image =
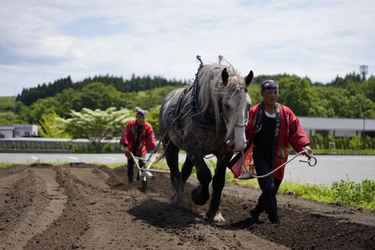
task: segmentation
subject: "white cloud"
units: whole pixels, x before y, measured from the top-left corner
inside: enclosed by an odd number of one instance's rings
[[[307,76],[313,81],[330,82],[338,75],[343,76],[354,71],[359,72],[359,65],[364,64],[369,66],[369,74],[375,74],[375,59],[374,55],[375,35],[374,18],[375,6],[371,1],[336,0],[332,1],[256,1],[183,1],[162,0],[136,1],[59,1],[53,3],[45,0],[32,1],[8,0],[0,2],[0,96],[19,94],[23,88],[35,87],[39,84],[51,82],[70,75],[74,81],[80,81],[87,77],[106,74],[130,78],[131,74],[140,75],[163,76],[167,78],[186,79],[193,78],[198,66],[195,56],[201,54],[204,63],[215,62],[219,52],[245,75],[251,68],[256,75],[286,73]]]

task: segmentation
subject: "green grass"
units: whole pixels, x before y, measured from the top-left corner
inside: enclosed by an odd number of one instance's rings
[[[0,167],[2,168],[9,167],[13,165],[14,165],[14,163],[4,162],[0,162]],[[23,165],[25,164],[21,164],[19,165]]]
[[[330,186],[325,184],[301,183],[300,181],[284,180],[279,189],[279,194],[292,194],[306,199],[318,201],[340,206],[344,206],[367,210],[375,211],[375,181],[366,179],[359,183],[355,183],[350,180],[349,175],[347,175],[347,180],[342,180],[334,183]],[[239,180],[235,178],[232,173],[227,173],[227,177],[226,181],[229,183],[236,183],[242,186],[256,188],[260,188],[256,179],[247,180]]]

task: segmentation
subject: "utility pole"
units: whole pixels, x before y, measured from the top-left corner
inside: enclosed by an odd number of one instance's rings
[[[16,122],[16,94],[14,90],[14,113],[13,120],[14,118],[13,123],[14,125]]]
[[[365,127],[366,111],[366,104],[364,103],[362,107],[363,109],[364,118],[363,119],[363,145],[364,143],[363,147],[365,148],[366,147],[365,142]]]

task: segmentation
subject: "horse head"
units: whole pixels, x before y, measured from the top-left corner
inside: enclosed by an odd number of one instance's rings
[[[221,115],[224,119],[227,132],[225,139],[229,141],[231,149],[236,152],[242,151],[246,147],[246,143],[245,130],[248,120],[249,110],[251,104],[251,100],[248,94],[248,89],[253,79],[253,71],[250,71],[248,75],[244,78],[236,74],[229,74],[227,69],[225,67],[222,71],[221,75],[223,86],[229,90],[225,91],[221,98]]]
[[[202,68],[199,73],[199,81],[200,85],[199,102],[202,106],[201,107],[202,114],[208,110],[210,110],[214,114],[217,131],[222,127],[222,121],[224,120],[226,131],[224,141],[229,141],[232,150],[236,152],[242,151],[246,147],[245,128],[247,124],[249,110],[251,103],[247,88],[249,87],[253,79],[253,73],[251,70],[246,77],[242,77],[234,68],[230,63],[229,65],[225,66],[221,64],[217,64],[207,65]]]

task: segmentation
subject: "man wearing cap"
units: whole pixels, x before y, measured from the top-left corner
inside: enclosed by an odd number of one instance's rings
[[[124,152],[128,160],[128,177],[129,183],[133,182],[134,172],[134,162],[130,154],[131,151],[135,157],[140,158],[138,162],[140,167],[144,167],[145,163],[146,155],[147,151],[154,150],[156,146],[155,138],[152,126],[147,122],[145,120],[146,112],[143,110],[138,110],[136,113],[136,119],[130,120],[126,126],[120,140],[120,144],[124,146]],[[137,180],[139,180],[139,173],[137,176]]]
[[[312,155],[309,138],[300,124],[298,119],[291,109],[284,105],[277,103],[279,92],[279,86],[274,80],[266,80],[261,85],[261,90],[262,102],[250,108],[248,124],[246,128],[246,137],[253,150],[253,158],[257,175],[264,175],[286,162],[288,158],[288,146],[291,145],[296,152],[306,150],[308,154]],[[250,216],[257,222],[260,215],[264,210],[268,215],[269,221],[273,224],[280,225],[278,212],[276,195],[283,178],[285,166],[274,173],[264,178],[258,178],[258,182],[262,192],[256,205],[250,209]]]

